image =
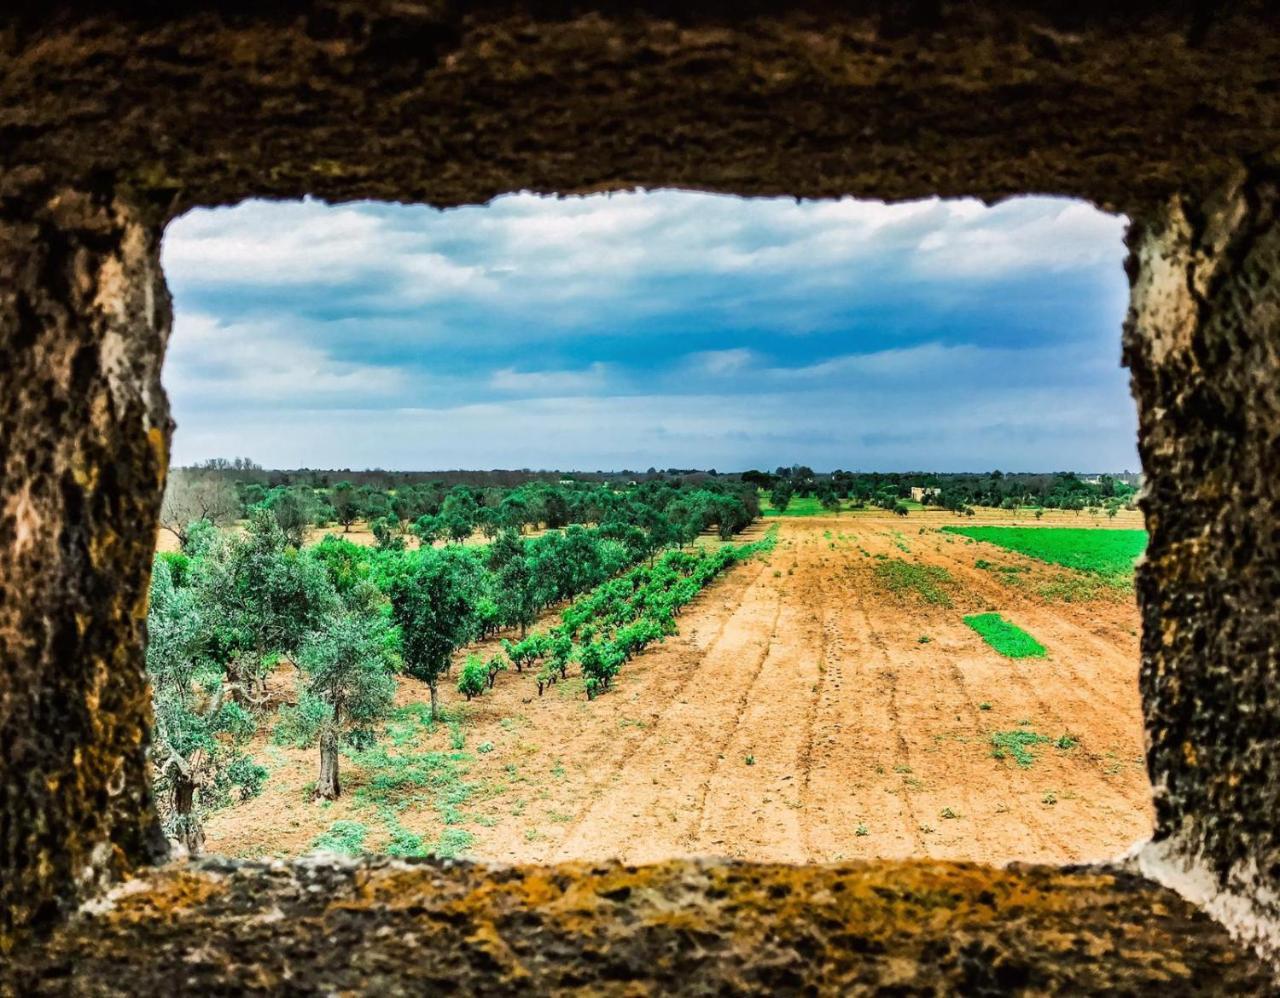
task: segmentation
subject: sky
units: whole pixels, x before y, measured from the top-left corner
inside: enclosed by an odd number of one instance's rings
[[[1077,201],[1027,197],[988,207],[970,200],[885,203],[738,198],[673,190],[558,199],[521,194],[446,212],[420,206],[251,201],[229,208],[193,211],[170,224],[162,254],[175,305],[175,326],[163,375],[177,423],[172,459],[180,465],[213,457],[249,456],[264,466],[403,469],[510,468],[603,470],[696,467],[729,471],[801,463],[820,470],[1136,471],[1136,414],[1118,357],[1127,295],[1122,241],[1125,221]]]

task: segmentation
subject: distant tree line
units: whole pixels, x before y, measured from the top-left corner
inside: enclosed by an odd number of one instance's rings
[[[357,521],[367,522],[380,547],[404,546],[412,537],[425,544],[462,541],[478,531],[490,540],[503,530],[556,529],[572,524],[595,524],[628,519],[624,507],[637,504],[651,510],[685,534],[715,527],[724,538],[736,533],[760,513],[755,489],[741,481],[701,476],[693,479],[657,477],[635,484],[583,482],[574,480],[532,481],[513,487],[448,484],[442,480],[406,482],[389,489],[341,478],[323,486],[304,482],[271,485],[262,479],[253,463],[238,458],[235,462],[216,462],[172,470],[161,511],[161,525],[185,547],[188,524],[205,521],[221,527],[250,518],[257,509],[269,510],[288,542],[300,547],[311,530],[337,525],[346,533]]]
[[[1105,509],[1130,504],[1138,488],[1123,476],[1100,475],[1093,481],[1070,472],[1042,474],[993,472],[987,473],[876,473],[836,471],[822,475],[801,464],[765,472],[754,470],[743,472],[738,479],[770,493],[772,506],[784,510],[795,497],[812,497],[828,508],[838,508],[841,504],[870,505],[905,513],[904,500],[910,499],[912,487],[940,490],[923,495],[922,503],[962,512],[975,506],[1013,509],[1024,506],[1066,510]]]

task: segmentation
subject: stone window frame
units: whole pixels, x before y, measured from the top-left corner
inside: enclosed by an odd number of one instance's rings
[[[1219,6],[922,0],[850,3],[719,2],[557,5],[288,0],[273,4],[65,0],[45,6],[21,0],[0,17],[0,634],[0,939],[58,919],[78,899],[164,855],[145,773],[149,703],[141,665],[150,554],[172,427],[159,375],[173,314],[158,257],[164,225],[189,208],[263,196],[469,204],[520,188],[558,194],[666,185],[749,195],[876,197],[1070,195],[1127,216],[1131,299],[1121,342],[1137,403],[1150,545],[1136,584],[1143,621],[1141,684],[1157,819],[1155,836],[1134,861],[1149,876],[1175,887],[1268,955],[1280,953],[1280,569],[1280,376],[1280,193],[1280,12],[1261,0]]]

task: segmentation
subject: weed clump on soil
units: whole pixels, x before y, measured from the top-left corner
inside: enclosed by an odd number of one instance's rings
[[[944,567],[918,564],[899,559],[887,559],[875,566],[874,575],[877,581],[888,590],[899,595],[914,593],[929,604],[947,607],[952,606],[952,601],[947,589],[953,581],[949,572]]]
[[[1031,750],[1034,746],[1049,743],[1052,739],[1028,729],[1021,728],[1007,731],[993,732],[991,736],[992,757],[998,759],[1012,757],[1019,768],[1028,768],[1033,764],[1035,757]]]
[[[985,613],[964,617],[964,622],[984,639],[993,648],[1001,654],[1011,658],[1044,657],[1046,653],[1046,648],[1027,632],[1003,619],[998,613]]]
[[[332,823],[327,831],[323,833],[314,840],[311,847],[312,851],[324,851],[352,855],[358,855],[364,851],[364,843],[368,833],[367,827],[360,822],[349,820],[339,820]]]

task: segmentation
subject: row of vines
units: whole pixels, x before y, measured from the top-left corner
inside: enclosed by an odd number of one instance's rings
[[[761,540],[750,544],[721,546],[718,550],[668,551],[652,566],[640,566],[601,585],[561,613],[561,623],[544,632],[531,634],[517,642],[503,641],[507,661],[493,660],[481,666],[477,658],[470,659],[459,681],[459,690],[470,698],[492,687],[495,675],[509,664],[519,673],[529,668],[534,674],[540,697],[548,687],[567,677],[571,664],[578,665],[588,700],[607,690],[624,665],[649,645],[677,632],[676,617],[712,580],[737,562],[772,549],[776,541],[776,526]]]

